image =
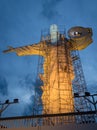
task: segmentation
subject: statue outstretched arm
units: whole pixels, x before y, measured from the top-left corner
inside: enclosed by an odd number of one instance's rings
[[[44,56],[44,50],[46,46],[47,45],[43,42],[41,42],[37,44],[33,44],[31,45],[25,46],[14,48],[9,46],[8,49],[3,51],[5,53],[14,52],[19,56],[32,55],[39,55]]]

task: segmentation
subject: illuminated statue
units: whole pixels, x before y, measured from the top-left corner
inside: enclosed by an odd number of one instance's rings
[[[32,55],[39,55],[44,57],[44,63],[43,65],[44,73],[39,75],[44,84],[41,87],[43,91],[42,97],[41,97],[43,105],[43,113],[51,114],[54,113],[63,113],[74,112],[74,102],[73,98],[72,81],[74,78],[74,72],[72,63],[72,59],[70,53],[73,50],[81,50],[87,47],[92,41],[92,30],[91,28],[75,27],[71,28],[68,32],[68,34],[69,38],[67,39],[64,34],[61,33],[58,29],[57,25],[54,24],[50,26],[50,32],[48,36],[44,40],[42,39],[38,44],[34,44],[15,48],[9,47],[9,49],[4,51],[4,53],[11,52],[17,52],[15,53],[19,56]]]

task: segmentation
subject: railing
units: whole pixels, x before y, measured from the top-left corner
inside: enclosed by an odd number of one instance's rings
[[[58,125],[73,123],[81,123],[79,124],[84,123],[82,124],[91,123],[97,123],[97,112],[95,111],[89,111],[87,112],[83,112],[67,113],[56,114],[42,115],[27,116],[19,117],[12,117],[4,118],[0,118],[0,128],[26,128],[31,127],[42,126],[53,125],[51,126]],[[91,115],[95,117],[95,121],[88,118],[91,116]]]

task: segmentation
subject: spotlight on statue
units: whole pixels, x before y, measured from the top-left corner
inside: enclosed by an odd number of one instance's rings
[[[18,99],[14,99],[13,101],[14,103],[18,103],[19,102]]]
[[[9,104],[9,100],[7,100],[6,99],[5,104]]]

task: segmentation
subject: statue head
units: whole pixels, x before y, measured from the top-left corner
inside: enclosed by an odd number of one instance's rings
[[[59,38],[59,33],[58,26],[56,24],[52,24],[50,27],[50,34],[51,42],[52,44],[56,44]]]

